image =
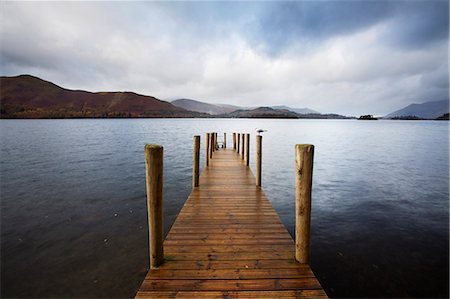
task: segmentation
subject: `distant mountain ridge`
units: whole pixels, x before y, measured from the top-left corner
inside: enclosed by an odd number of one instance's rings
[[[213,104],[187,99],[176,100],[171,103],[149,96],[137,94],[133,92],[93,92],[66,89],[55,84],[30,75],[22,75],[13,77],[0,77],[0,112],[1,118],[97,118],[120,117],[210,117],[249,118],[300,118],[333,119],[354,118],[336,114],[322,114],[308,108],[293,108],[286,106],[256,107],[242,107],[224,104]],[[402,119],[448,119],[449,107],[449,100],[427,102],[420,104],[413,104],[388,114],[383,118]]]
[[[298,118],[298,114],[292,111],[284,109],[285,110],[278,109],[274,109],[270,107],[260,107],[250,110],[237,110],[233,112],[223,115],[224,117],[239,118]]]
[[[195,100],[189,99],[178,99],[171,102],[171,104],[184,109],[203,113],[207,113],[212,115],[216,115],[229,113],[239,109],[239,107],[230,105],[220,104],[212,104]]]
[[[285,109],[275,109],[271,107],[259,107],[254,109],[248,110],[237,110],[233,112],[223,115],[219,115],[219,117],[236,118],[279,118],[302,119],[350,119],[355,118],[336,114],[323,114],[317,113],[301,114]]]
[[[30,75],[22,75],[14,77],[0,77],[0,92],[1,118],[46,118],[111,117],[198,117],[203,115],[201,113],[189,111],[153,97],[149,96],[141,95],[131,92],[90,92],[78,90],[72,90],[66,89],[52,83]]]
[[[215,104],[189,99],[178,99],[171,102],[174,105],[188,110],[205,113],[208,113],[212,115],[221,115],[233,112],[239,110],[254,110],[262,107],[261,106],[251,107],[242,107],[233,105],[223,104]],[[284,105],[282,106],[271,106],[267,107],[276,110],[286,110],[300,114],[321,114],[314,110],[307,108],[292,108]]]
[[[434,119],[443,115],[449,112],[449,101],[447,98],[446,100],[434,101],[427,102],[419,104],[411,104],[403,108],[387,114],[384,118],[390,118],[401,117],[414,116],[419,118]]]
[[[308,108],[293,108],[286,106],[271,106],[271,108],[276,109],[283,109],[295,112],[299,114],[319,114],[319,112]]]

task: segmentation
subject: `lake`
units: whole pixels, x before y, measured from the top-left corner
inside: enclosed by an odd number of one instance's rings
[[[330,297],[449,297],[449,122],[420,121],[296,120],[228,119],[76,119],[72,120],[0,120],[1,146],[1,297],[133,297],[147,272],[148,262],[148,238],[145,182],[144,143],[156,143],[164,146],[164,193],[165,229],[167,233],[190,192],[191,183],[193,136],[198,134],[202,137],[201,168],[204,168],[204,136],[207,131],[218,131],[220,141],[224,131],[228,132],[228,146],[232,144],[231,132],[251,132],[251,167],[254,172],[255,128],[268,129],[263,135],[263,188],[292,236],[295,224],[294,145],[298,142],[315,144],[315,157],[313,183],[311,267]]]

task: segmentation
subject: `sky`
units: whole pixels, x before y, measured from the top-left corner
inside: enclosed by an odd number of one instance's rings
[[[73,2],[0,2],[0,76],[31,74],[66,88],[93,91],[131,91],[167,100],[186,98],[208,102],[247,106],[287,105],[293,107],[307,107],[321,112],[357,116],[363,114],[383,115],[413,103],[449,99],[449,4],[448,0],[404,1],[392,0],[384,1],[347,1],[183,2],[131,1]]]

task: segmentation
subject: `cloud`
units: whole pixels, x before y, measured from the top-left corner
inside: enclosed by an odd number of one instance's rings
[[[291,44],[300,42],[313,48],[329,38],[354,34],[382,23],[389,23],[389,28],[384,37],[391,45],[408,48],[413,47],[427,47],[431,41],[448,39],[448,16],[449,6],[448,1],[391,1],[387,0],[373,1],[347,1],[299,1],[275,3],[268,3],[258,19],[256,28],[248,33],[256,43],[263,43],[262,48],[268,55],[278,55],[289,48]]]
[[[257,21],[258,25],[252,35],[256,40],[264,44],[264,50],[271,55],[277,55],[281,53],[293,43],[301,43],[314,45],[332,36],[350,34],[357,32],[378,23],[389,15],[389,8],[390,2],[378,1],[333,1],[329,2],[313,1],[302,1],[296,2],[266,3],[267,7]]]
[[[321,111],[357,115],[364,113],[384,114],[409,103],[444,98],[448,95],[448,3],[444,1],[421,2],[384,1],[308,2],[247,2],[235,3],[207,2],[26,2],[1,2],[0,53],[2,75],[33,74],[68,88],[93,90],[130,90],[164,99],[191,98],[217,103],[221,102],[246,106],[284,104],[301,107],[306,106]]]
[[[383,38],[387,44],[405,49],[418,48],[426,48],[437,42],[448,40],[449,32],[449,1],[412,1],[409,3],[404,3],[400,2],[396,5],[393,13],[395,17],[389,20],[387,25],[390,29]]]

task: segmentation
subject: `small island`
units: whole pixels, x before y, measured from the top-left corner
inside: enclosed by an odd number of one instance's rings
[[[379,119],[372,116],[374,115],[362,115],[357,119],[362,120],[377,120]]]

